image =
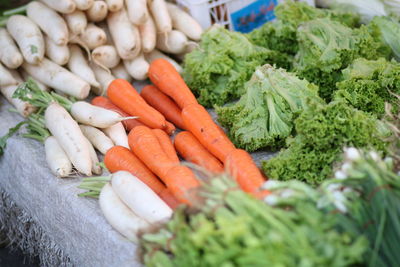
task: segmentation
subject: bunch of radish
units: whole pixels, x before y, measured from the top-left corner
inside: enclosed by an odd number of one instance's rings
[[[150,63],[156,59],[163,58],[169,61],[180,73],[181,67],[171,56],[178,59],[195,47],[202,33],[202,29],[192,17],[177,6],[164,0],[64,0],[56,1],[42,0],[31,2],[24,8],[18,10],[26,15],[16,14],[9,17],[4,28],[0,28],[0,90],[25,117],[33,110],[30,104],[12,101],[10,97],[21,82],[12,74],[15,69],[25,78],[31,76],[45,90],[53,89],[58,93],[74,97],[81,100],[87,97],[91,89],[95,94],[103,95],[112,81],[117,78],[128,80],[146,80]]]

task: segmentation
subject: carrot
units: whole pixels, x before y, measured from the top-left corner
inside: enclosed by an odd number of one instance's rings
[[[189,204],[195,200],[195,193],[194,189],[200,186],[200,182],[197,179],[192,171],[188,167],[179,165],[174,167],[170,168],[165,177],[164,180],[168,187],[174,195],[178,201],[184,203]]]
[[[222,163],[209,152],[205,148],[191,133],[187,131],[183,131],[176,135],[174,143],[175,147],[178,152],[184,159],[188,161],[196,164],[203,167],[209,171],[216,173],[220,173],[223,172],[223,167]]]
[[[244,150],[240,149],[235,149],[228,155],[225,162],[225,166],[227,170],[230,174],[236,180],[239,185],[245,192],[252,193],[259,197],[263,195],[264,193],[260,195],[260,188],[265,181],[263,176],[258,168],[255,164],[252,158],[249,153]]]
[[[174,196],[168,188],[167,189],[162,191],[159,196],[163,201],[167,203],[170,208],[175,209],[181,204]]]
[[[182,116],[185,126],[209,152],[223,162],[227,156],[235,147],[220,127],[214,122],[209,114],[206,109],[202,106],[198,104],[186,106],[182,111]]]
[[[170,138],[165,131],[158,129],[153,129],[152,131],[158,140],[164,152],[165,152],[169,159],[177,163],[179,163],[179,159],[177,155],[176,151],[172,143]]]
[[[109,149],[105,155],[104,162],[108,170],[112,173],[123,170],[131,173],[136,176],[148,186],[156,193],[158,194],[164,190],[165,190],[165,186],[145,165],[128,149],[124,147],[120,146],[115,146]]]
[[[131,84],[125,80],[121,79],[116,79],[108,86],[107,94],[110,100],[116,105],[124,111],[132,116],[139,116],[138,120],[149,127],[154,128],[162,129],[166,127],[166,121],[163,115],[153,108],[147,104],[143,98],[139,94]]]
[[[181,115],[181,110],[171,98],[166,95],[153,85],[148,85],[143,88],[140,94],[146,102],[157,110],[164,115],[167,120],[171,122],[178,127],[184,129],[183,121]]]
[[[182,109],[188,105],[198,103],[195,97],[180,75],[176,70],[173,65],[166,60],[161,58],[155,60],[151,62],[149,70],[148,75],[153,84],[154,84],[163,92],[167,95],[171,97],[178,105]]]
[[[173,124],[168,121],[166,123],[166,128],[163,130],[169,135],[173,135],[175,133],[176,129],[177,128],[173,125],[175,124]]]
[[[102,96],[98,96],[94,98],[93,98],[91,102],[93,105],[105,108],[106,109],[112,110],[118,113],[123,117],[129,117],[129,114],[128,114],[112,103],[107,97]],[[145,125],[139,121],[135,119],[129,119],[122,121],[122,122],[126,130],[129,131],[133,129],[135,126]]]

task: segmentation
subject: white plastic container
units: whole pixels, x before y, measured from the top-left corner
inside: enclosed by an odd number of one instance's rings
[[[222,25],[229,29],[244,32],[249,32],[253,29],[258,27],[268,21],[275,19],[275,16],[273,11],[276,5],[285,0],[176,0],[177,4],[192,15],[201,25],[205,29],[206,29],[215,23]],[[311,5],[315,6],[315,0],[303,0]]]

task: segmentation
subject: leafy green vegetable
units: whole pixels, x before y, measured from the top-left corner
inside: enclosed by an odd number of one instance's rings
[[[11,137],[17,132],[18,132],[21,127],[27,122],[23,121],[19,123],[14,127],[10,128],[6,134],[0,138],[0,155],[3,155],[7,144],[7,140]]]
[[[214,104],[221,105],[238,98],[245,92],[243,86],[250,78],[255,68],[268,62],[273,62],[280,66],[287,66],[288,58],[282,55],[277,52],[253,45],[243,34],[226,30],[221,26],[215,25],[203,34],[199,48],[186,55],[184,65],[184,72],[183,76],[187,84],[193,91],[201,104],[211,108]]]
[[[306,105],[306,98],[313,98],[317,101],[322,101],[318,96],[318,87],[304,80],[301,80],[293,74],[289,73],[282,69],[276,69],[268,64],[256,69],[250,81],[246,83],[244,87],[246,92],[236,104],[225,107],[217,107],[216,111],[218,115],[218,119],[221,124],[229,129],[229,134],[234,143],[239,147],[251,151],[267,147],[276,147],[282,144],[286,138],[291,134],[293,127],[293,122],[295,115],[301,111]]]
[[[371,25],[376,25],[379,29],[382,35],[382,37],[384,41],[392,50],[395,55],[397,60],[400,60],[400,38],[399,40],[400,32],[400,23],[394,20],[389,17],[376,17],[372,20]]]
[[[198,205],[195,211],[186,211],[182,207],[174,212],[173,219],[155,233],[146,234],[141,237],[141,242],[144,252],[144,261],[146,266],[153,267],[207,266],[211,267],[230,266],[333,266],[346,266],[359,262],[366,246],[365,239],[335,230],[335,215],[322,213],[312,201],[305,199],[291,205],[271,207],[239,190],[235,190],[237,185],[227,177],[223,175],[211,180],[201,194],[206,197],[203,204]]]
[[[326,105],[315,103],[309,103],[307,107],[295,121],[295,129],[297,133],[296,137],[288,141],[288,148],[282,151],[275,157],[268,161],[264,161],[262,167],[266,175],[271,178],[282,180],[299,179],[313,185],[318,184],[331,176],[334,165],[340,159],[342,150],[344,146],[354,146],[358,148],[374,148],[380,151],[385,151],[388,145],[383,139],[391,133],[378,121],[373,117],[348,105],[343,101],[334,101]]]
[[[395,104],[396,99],[392,94],[400,94],[400,64],[396,62],[389,62],[382,58],[375,60],[367,60],[363,58],[355,60],[351,65],[342,71],[342,81],[337,84],[338,91],[335,92],[335,98],[340,98],[344,99],[354,107],[360,110],[374,114],[380,117],[385,114],[385,102]],[[398,105],[396,103],[393,112],[398,112]]]

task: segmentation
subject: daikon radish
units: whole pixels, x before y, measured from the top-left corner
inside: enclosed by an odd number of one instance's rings
[[[168,61],[174,66],[176,70],[180,73],[183,71],[181,66],[174,60],[156,49],[155,48],[152,52],[145,54],[145,57],[147,61],[151,64],[151,62],[159,58],[162,58]]]
[[[128,138],[124,127],[122,123],[120,122],[108,128],[103,129],[103,132],[113,141],[115,145],[125,147],[129,149]]]
[[[199,23],[192,17],[187,13],[174,4],[168,3],[167,4],[167,8],[172,20],[172,24],[173,28],[182,32],[188,37],[192,40],[199,41],[203,32],[203,30]]]
[[[28,63],[33,64],[37,64],[43,59],[45,51],[44,40],[43,36],[39,28],[32,20],[27,17],[20,15],[14,15],[9,18],[7,22],[7,29],[10,34],[16,42],[24,58]]]
[[[74,74],[66,69],[47,59],[43,59],[41,63],[36,65],[31,64],[24,62],[22,66],[33,78],[41,82],[54,89],[56,89],[78,99],[83,99],[87,97],[89,93],[90,89],[90,85],[85,81],[78,76]]]
[[[91,8],[95,1],[93,0],[74,0],[75,4],[76,4],[76,8],[80,10],[89,10],[87,9]]]
[[[18,68],[22,63],[23,61],[23,57],[11,36],[7,31],[6,29],[2,28],[0,28],[0,60],[7,68],[14,69]]]
[[[104,95],[106,92],[109,85],[115,78],[111,73],[105,70],[99,66],[95,64],[91,63],[90,66],[92,69],[98,82],[100,83],[100,87],[98,88],[92,88],[95,94],[100,95]]]
[[[36,110],[37,109],[30,104],[17,98],[13,98],[13,95],[15,91],[18,87],[18,85],[10,85],[8,86],[0,86],[0,88],[1,92],[11,105],[15,106],[14,107],[18,112],[20,114],[24,117],[26,117]]]
[[[0,87],[12,85],[16,85],[18,84],[17,80],[13,77],[9,70],[6,68],[0,63]]]
[[[45,139],[44,143],[46,158],[47,163],[52,173],[58,177],[66,177],[70,175],[72,171],[72,165],[67,155],[55,137],[50,136]]]
[[[57,11],[58,12],[65,14],[68,14],[74,12],[76,8],[76,5],[74,1],[72,0],[39,0],[48,6],[49,7]]]
[[[95,48],[92,52],[92,58],[93,62],[102,67],[108,69],[112,68],[117,66],[120,61],[120,58],[114,46],[110,45],[106,45]]]
[[[86,11],[86,15],[89,21],[94,22],[99,22],[103,20],[107,17],[108,12],[108,8],[106,2],[102,1],[94,1],[94,4]]]
[[[85,137],[89,151],[92,165],[92,170],[91,168],[92,173],[98,175],[102,173],[102,169],[100,165],[99,166],[99,161],[95,150],[93,146],[87,138]]]
[[[105,0],[106,3],[108,7],[108,9],[110,12],[114,12],[119,11],[122,7],[123,9],[124,4],[124,0]]]
[[[127,82],[131,82],[132,78],[126,69],[123,63],[124,62],[120,62],[117,66],[111,69],[112,75],[117,79],[123,79],[129,81]]]
[[[125,67],[128,72],[134,79],[139,80],[146,80],[149,67],[149,63],[145,60],[143,53],[140,53],[138,57],[132,60],[124,60],[123,62]]]
[[[164,0],[148,0],[149,8],[153,16],[156,25],[159,32],[163,33],[167,33],[171,31],[172,29],[172,22],[171,17],[168,11],[166,1]]]
[[[158,195],[139,179],[137,177],[126,171],[119,171],[112,174],[111,185],[114,191],[127,206],[138,216],[151,224],[166,222],[172,215],[173,211]]]
[[[157,40],[156,45],[158,49],[164,52],[174,54],[178,54],[184,52],[188,43],[188,40],[186,36],[181,32],[176,30],[173,30],[167,33],[161,33],[157,34]]]
[[[157,33],[155,24],[153,18],[149,14],[149,16],[145,23],[141,25],[138,26],[140,34],[142,49],[144,53],[148,53],[154,50],[154,49],[156,45],[156,39]]]
[[[87,139],[82,133],[79,126],[67,111],[63,107],[56,103],[52,103],[47,108],[45,112],[45,122],[46,126],[54,137],[56,138],[60,145],[66,153],[74,166],[78,171],[88,176],[92,175],[92,161]]]
[[[92,126],[84,125],[80,125],[81,130],[82,132],[85,136],[97,150],[99,150],[102,154],[106,154],[107,151],[114,146],[114,144],[110,138],[105,135],[102,131]]]
[[[137,27],[133,25],[130,21],[124,8],[119,10],[108,15],[107,21],[112,38],[118,52],[119,56],[123,59],[133,59],[140,53],[141,47],[140,36]]]
[[[149,13],[147,7],[147,1],[145,0],[125,0],[127,10],[130,21],[136,25],[141,25],[145,23],[149,17]]]
[[[89,59],[90,59],[91,55],[91,52],[88,46],[81,38],[81,34],[77,35],[70,35],[69,45],[70,44],[75,44],[79,45],[82,49],[84,49]]]
[[[32,78],[36,83],[41,90],[46,91],[50,91],[50,88],[46,85],[43,83],[35,79],[30,75],[22,68],[20,69],[20,73],[22,76],[23,80],[19,81],[21,82],[28,80],[30,78]]]
[[[96,48],[107,43],[107,38],[106,34],[103,29],[102,29],[98,27],[94,24],[90,22],[84,32],[79,36],[82,40],[87,46],[91,50]]]
[[[99,198],[99,204],[104,216],[109,224],[117,231],[122,235],[131,241],[137,241],[137,235],[140,230],[143,230],[149,226],[149,224],[135,214],[133,212],[130,208],[126,206],[114,191],[111,185],[108,182],[102,189]]]
[[[40,27],[41,30],[57,45],[63,46],[67,44],[69,39],[69,34],[67,25],[64,19],[55,11],[44,4],[34,1],[27,4],[27,16]]]
[[[74,35],[82,34],[86,28],[87,26],[87,20],[86,16],[84,12],[80,10],[76,10],[72,13],[64,15],[64,18],[71,33]]]
[[[69,46],[70,52],[70,58],[68,62],[68,67],[70,71],[78,76],[87,82],[92,86],[98,88],[100,88],[100,83],[96,80],[95,75],[83,53],[80,47],[76,45],[71,45]]]
[[[69,49],[67,45],[58,45],[51,40],[48,36],[45,36],[45,53],[47,57],[55,63],[61,66],[66,64],[69,61],[70,53]]]

